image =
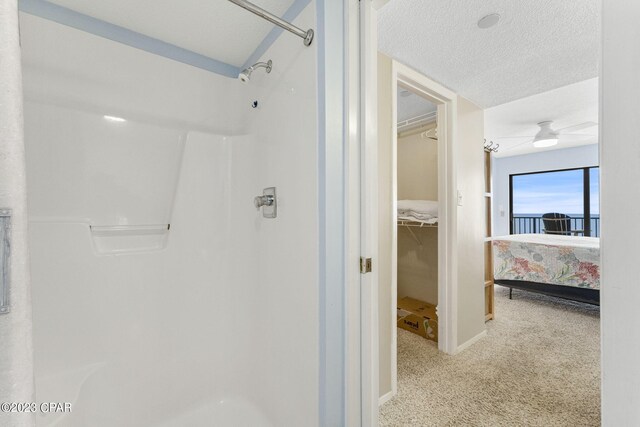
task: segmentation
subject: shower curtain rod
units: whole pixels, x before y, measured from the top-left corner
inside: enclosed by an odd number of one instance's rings
[[[246,0],[228,0],[231,2],[255,14],[304,39],[304,45],[309,46],[312,42],[314,35],[314,31],[311,29],[305,31],[289,23]]]

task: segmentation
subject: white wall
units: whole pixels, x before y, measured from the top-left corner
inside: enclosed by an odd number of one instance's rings
[[[32,402],[34,398],[31,298],[28,249],[27,198],[25,166],[25,153],[23,127],[23,105],[19,25],[17,17],[17,2],[12,0],[0,0],[0,209],[11,209],[10,233],[2,233],[0,256],[0,263],[4,263],[4,255],[9,255],[8,272],[4,267],[0,273],[0,286],[4,282],[3,302],[7,302],[11,311],[0,314],[0,400],[4,402]],[[1,411],[0,416],[0,425],[10,425],[18,427],[33,425],[35,414],[23,413],[18,415]]]
[[[271,425],[318,425],[319,362],[317,152],[316,47],[303,47],[298,38],[281,36],[264,56],[275,61],[271,75],[257,71],[248,85],[28,15],[21,15],[25,70],[27,169],[30,194],[34,289],[35,369],[38,401],[73,401],[73,411],[62,423],[69,426],[186,425],[184,413],[208,407],[210,412],[195,425],[219,421],[226,410],[248,415],[252,401]],[[88,227],[99,217],[100,223],[135,224],[168,221],[171,225],[165,249],[116,255],[96,254]],[[278,187],[279,218],[266,220],[253,206],[253,198],[271,185]],[[303,27],[315,26],[315,6],[312,2],[295,21]],[[121,125],[104,122],[104,113],[128,119]],[[38,418],[42,426],[54,421],[56,415]],[[250,107],[258,99],[259,109]]]
[[[602,278],[601,305],[602,327],[602,425],[608,427],[640,425],[640,320],[638,316],[638,303],[640,296],[637,265],[640,252],[640,224],[635,219],[640,217],[640,199],[638,195],[640,148],[638,141],[640,130],[638,111],[640,95],[639,73],[640,69],[640,4],[636,1],[604,0],[603,5],[603,60],[601,78],[601,210],[602,222],[601,246]]]
[[[251,381],[252,373],[239,363],[238,354],[250,353],[258,305],[251,284],[257,282],[256,270],[233,267],[226,257],[240,257],[257,262],[256,252],[245,248],[251,241],[233,233],[235,221],[252,221],[241,202],[252,192],[232,176],[231,166],[250,159],[249,152],[230,160],[231,141],[207,134],[192,134],[186,144],[168,246],[164,251],[101,257],[94,253],[86,223],[31,222],[31,236],[36,390],[38,401],[67,401],[73,403],[73,412],[65,417],[64,425],[83,426],[89,418],[94,426],[125,425],[149,425],[173,418],[210,399],[242,397],[257,399],[242,386]],[[32,187],[46,186],[33,171],[39,165],[28,158],[29,182]],[[164,410],[140,411],[138,404],[153,406],[168,399],[174,404],[163,406]],[[237,307],[243,307],[242,322],[229,323]],[[228,194],[237,194],[226,209],[220,209],[220,201],[229,200]],[[55,419],[55,414],[37,419],[42,425]],[[39,141],[26,139],[30,149],[37,149]],[[32,125],[27,104],[27,130]],[[242,238],[244,245],[233,245]]]
[[[598,145],[594,144],[572,148],[556,150],[550,150],[539,153],[508,157],[494,157],[492,166],[493,202],[493,236],[509,235],[509,175],[530,172],[598,166]]]
[[[251,95],[260,102],[256,112],[250,107],[251,97],[242,106],[249,119],[250,132],[255,139],[258,167],[258,178],[254,192],[259,195],[264,187],[277,186],[279,205],[278,219],[273,220],[262,219],[254,223],[259,239],[258,284],[253,298],[259,302],[255,312],[259,319],[252,336],[251,361],[256,364],[254,370],[255,378],[261,378],[255,386],[275,425],[282,426],[317,425],[319,417],[318,407],[319,391],[319,348],[318,261],[319,257],[318,202],[318,147],[316,67],[317,43],[305,48],[298,38],[284,34],[260,60],[273,59],[274,67],[269,75],[258,75],[251,81],[259,89]],[[314,6],[312,2],[294,22],[303,29],[315,26]]]

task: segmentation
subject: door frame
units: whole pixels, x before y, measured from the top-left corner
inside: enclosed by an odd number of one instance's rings
[[[350,25],[349,37],[357,37],[359,50],[358,84],[352,83],[359,88],[359,111],[361,119],[357,126],[359,130],[357,137],[350,133],[350,142],[359,144],[354,155],[358,157],[360,170],[349,169],[347,176],[350,188],[359,190],[351,191],[347,196],[349,206],[359,206],[360,211],[356,219],[351,211],[349,223],[348,242],[360,241],[360,257],[373,258],[373,269],[372,273],[360,274],[359,286],[349,280],[349,285],[358,286],[360,298],[346,298],[347,326],[348,372],[354,372],[359,360],[360,394],[355,390],[347,394],[347,419],[354,421],[353,425],[371,426],[377,425],[380,400],[379,385],[379,284],[376,266],[378,262],[378,241],[377,194],[378,190],[377,139],[377,118],[378,112],[377,89],[377,9],[385,4],[385,0],[359,1],[359,24],[356,32]],[[457,210],[455,135],[457,116],[457,95],[451,91],[407,66],[393,61],[393,94],[398,81],[438,104],[439,124],[445,148],[439,162],[439,173],[443,174],[439,184],[439,197],[445,225],[438,233],[444,247],[443,256],[439,260],[439,294],[438,309],[440,338],[439,349],[453,355],[457,349],[457,260],[453,254],[456,250]],[[359,268],[350,257],[347,268],[349,279],[359,273]],[[398,381],[395,357],[393,363],[396,376],[393,383]],[[394,353],[397,345],[396,334],[393,338]],[[347,164],[354,166],[355,161],[352,157]],[[390,307],[394,320],[396,308]],[[395,321],[391,331],[396,331]]]
[[[397,332],[396,321],[397,299],[397,241],[398,237],[397,222],[397,132],[397,87],[401,86],[437,105],[438,147],[438,198],[439,212],[438,235],[438,330],[439,334],[438,349],[449,354],[454,354],[457,349],[457,267],[455,253],[456,208],[457,198],[455,191],[454,138],[457,104],[457,95],[413,69],[392,59],[391,84],[392,104],[392,197],[393,202],[391,227],[392,233],[391,271],[392,276],[390,305],[392,339],[391,340],[391,370],[392,390],[390,396],[385,396],[385,400],[397,394]]]
[[[359,1],[359,71],[360,133],[359,137],[360,165],[358,192],[360,206],[359,227],[353,229],[359,231],[360,251],[360,258],[369,258],[373,261],[371,272],[360,273],[360,300],[347,308],[360,313],[359,331],[360,335],[361,407],[361,426],[378,426],[379,388],[379,322],[378,293],[379,289],[378,224],[378,153],[377,50],[377,10],[372,1]]]

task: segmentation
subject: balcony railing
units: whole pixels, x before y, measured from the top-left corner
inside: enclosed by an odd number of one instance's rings
[[[513,216],[512,223],[512,234],[527,234],[544,233],[544,224],[540,216],[522,216],[517,214]],[[599,217],[591,217],[590,222],[590,236],[595,237],[599,237],[600,219]],[[571,226],[571,230],[585,230],[585,221],[584,217],[571,217],[570,220]]]

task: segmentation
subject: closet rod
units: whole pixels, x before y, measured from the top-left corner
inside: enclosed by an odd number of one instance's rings
[[[305,31],[289,23],[252,3],[245,0],[228,0],[237,5],[282,28],[304,39],[304,46],[308,46],[311,44],[314,37],[314,31],[311,29]]]

